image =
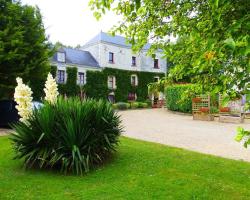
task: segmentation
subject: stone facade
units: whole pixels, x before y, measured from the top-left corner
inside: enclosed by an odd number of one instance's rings
[[[167,60],[161,57],[163,56],[160,51],[156,52],[156,58],[158,61],[158,66],[155,66],[155,60],[151,57],[146,55],[147,51],[149,47],[149,43],[146,48],[142,49],[139,53],[133,53],[130,45],[126,44],[125,40],[126,39],[120,36],[115,36],[113,40],[112,37],[105,33],[101,32],[98,37],[95,38],[91,41],[84,45],[81,49],[90,52],[97,61],[102,69],[106,67],[128,70],[136,71],[159,72],[166,73],[167,69]],[[110,53],[113,53],[114,60],[110,63],[109,56]],[[134,66],[132,62],[132,57],[134,57],[136,63]]]
[[[85,84],[86,82],[87,70],[101,70],[105,68],[112,68],[125,70],[138,71],[152,72],[159,73],[166,73],[167,69],[167,60],[163,58],[161,51],[155,52],[155,60],[151,57],[146,55],[149,48],[151,44],[146,44],[144,48],[138,53],[133,53],[131,49],[131,45],[127,44],[125,38],[120,36],[115,36],[113,37],[104,32],[100,32],[99,34],[92,39],[79,49],[63,48],[59,49],[57,53],[56,52],[51,61],[53,65],[57,66],[57,79],[59,83],[65,83],[67,79],[66,67],[77,67],[78,71],[78,84]],[[157,73],[155,78],[158,78]]]

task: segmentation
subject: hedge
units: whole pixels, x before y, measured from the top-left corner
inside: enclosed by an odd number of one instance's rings
[[[85,90],[88,97],[92,98],[101,99],[107,99],[109,93],[113,92],[115,95],[115,102],[126,102],[128,99],[128,94],[134,92],[137,96],[137,101],[144,101],[148,99],[148,90],[147,85],[152,82],[154,82],[154,77],[159,75],[160,79],[166,75],[163,73],[144,72],[136,71],[123,70],[110,68],[106,68],[101,71],[87,71],[87,82],[85,86]],[[108,76],[115,76],[116,80],[116,89],[113,90],[109,89],[107,84]],[[138,79],[138,86],[131,86],[131,75],[137,75]]]
[[[169,110],[182,112],[187,113],[191,113],[192,111],[192,102],[191,98],[183,98],[182,94],[184,94],[189,88],[190,90],[191,85],[186,84],[184,85],[177,85],[169,86],[165,88],[166,106]]]

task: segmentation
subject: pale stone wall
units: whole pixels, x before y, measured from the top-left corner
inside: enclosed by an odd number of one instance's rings
[[[119,45],[103,42],[99,42],[99,43],[88,45],[82,47],[82,50],[89,51],[98,62],[101,68],[105,68],[105,67],[121,69],[126,70],[138,71],[157,72],[161,72],[166,73],[166,68],[167,62],[165,58],[162,58],[162,54],[159,52],[156,53],[156,58],[160,59],[159,60],[159,69],[155,69],[154,66],[154,60],[153,58],[146,55],[146,51],[144,51],[137,53],[133,53],[131,49],[131,48],[124,46],[117,46]],[[109,52],[115,53],[114,54],[114,63],[109,63]],[[132,56],[136,56],[136,66],[132,66]]]

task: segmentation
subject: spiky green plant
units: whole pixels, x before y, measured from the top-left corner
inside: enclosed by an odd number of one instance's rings
[[[14,148],[16,151],[16,158],[24,158],[24,165],[27,167],[37,166],[41,168],[59,168],[61,171],[66,173],[71,172],[77,174],[82,174],[89,171],[93,167],[102,163],[114,152],[119,141],[119,136],[122,131],[121,122],[119,117],[108,102],[100,100],[101,101],[89,100],[81,101],[77,98],[70,98],[66,100],[59,98],[56,104],[52,105],[47,103],[39,110],[34,110],[33,114],[26,123],[19,122],[13,126],[15,132],[12,133],[11,138]]]

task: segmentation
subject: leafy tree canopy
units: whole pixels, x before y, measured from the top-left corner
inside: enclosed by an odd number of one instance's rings
[[[249,59],[250,49],[249,44],[250,14],[249,16],[250,5],[248,1],[244,0],[150,0],[90,0],[89,4],[98,20],[107,10],[111,10],[124,17],[120,24],[114,27],[111,32],[116,33],[124,34],[132,45],[134,50],[140,50],[149,39],[153,44],[148,54],[153,54],[154,50],[161,48],[164,52],[164,54],[175,66],[169,74],[169,79],[181,79],[184,77],[190,77],[192,83],[196,83],[199,86],[200,92],[225,93],[229,94],[234,97],[241,93],[245,93],[249,89],[250,75]],[[178,38],[176,42],[172,43],[168,40],[169,36],[173,36]]]
[[[39,9],[31,6],[23,5],[18,1],[6,0],[0,0],[0,73],[0,99],[7,98],[13,98],[13,92],[16,85],[16,77],[22,77],[24,81],[30,85],[34,93],[34,98],[40,98],[43,93],[42,89],[48,73],[50,69],[49,64],[49,58],[52,52],[46,36],[44,27]]]

